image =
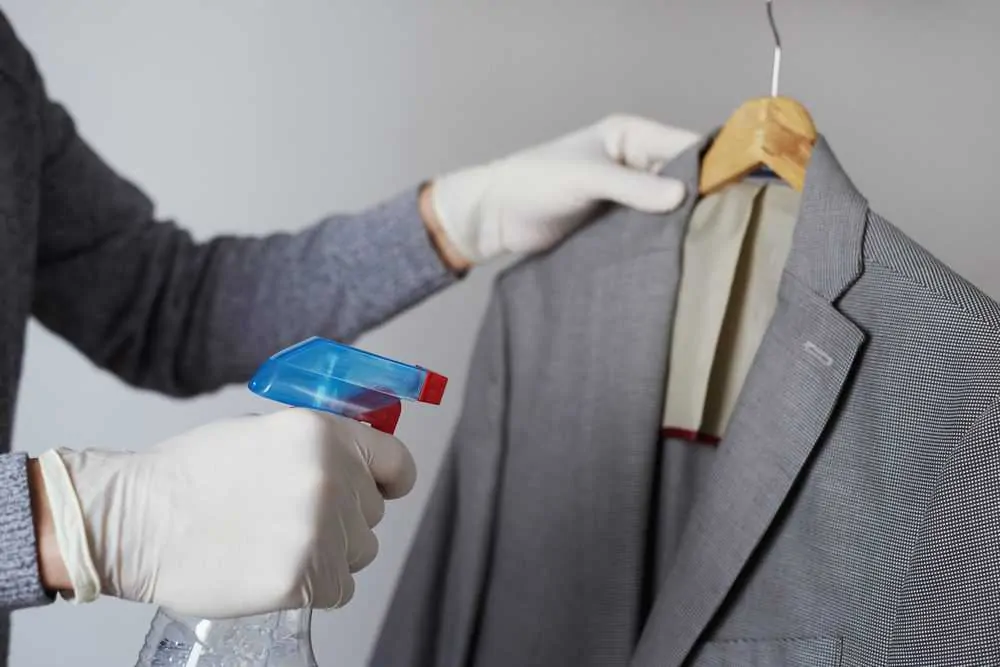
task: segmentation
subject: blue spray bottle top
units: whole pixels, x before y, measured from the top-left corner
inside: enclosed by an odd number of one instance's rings
[[[406,400],[440,405],[448,378],[426,369],[387,358],[327,339],[314,337],[280,351],[263,363],[249,383],[249,389],[259,396],[291,406],[321,410],[364,422],[381,431],[392,434],[395,430],[401,411],[401,402]]]

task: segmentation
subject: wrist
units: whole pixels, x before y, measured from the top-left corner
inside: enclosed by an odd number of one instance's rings
[[[72,584],[58,545],[53,518],[40,465],[37,459],[29,459],[27,472],[36,540],[39,572],[43,587],[50,592],[67,592],[72,590]]]
[[[471,269],[472,263],[459,252],[446,233],[433,205],[433,183],[427,183],[421,187],[418,198],[419,212],[429,236],[443,264],[452,272],[461,275]]]

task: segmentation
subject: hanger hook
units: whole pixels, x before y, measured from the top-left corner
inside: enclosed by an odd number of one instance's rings
[[[781,55],[781,43],[773,13],[773,4],[772,0],[766,0],[766,8],[769,21],[775,44],[772,70],[771,97],[778,97],[778,86],[780,73]]]

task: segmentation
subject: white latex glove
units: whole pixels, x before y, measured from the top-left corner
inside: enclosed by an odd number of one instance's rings
[[[415,481],[415,462],[400,441],[355,421],[306,410],[288,409],[266,416],[252,416],[210,424],[174,438],[143,453],[51,450],[39,458],[59,546],[78,602],[90,602],[101,593],[130,600],[160,604],[179,613],[205,618],[223,618],[305,607],[331,608],[345,605],[354,593],[353,573],[368,565],[376,555],[379,543],[371,529],[383,516],[384,499],[407,494]]]
[[[683,183],[652,174],[697,140],[697,134],[631,116],[612,116],[590,127],[544,145],[489,164],[457,172],[434,180],[431,195],[432,207],[439,224],[456,250],[471,263],[478,263],[508,252],[541,251],[555,244],[589,217],[597,203],[609,201],[650,213],[666,213],[676,208],[685,198]]]

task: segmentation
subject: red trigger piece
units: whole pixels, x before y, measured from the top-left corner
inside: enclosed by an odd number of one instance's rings
[[[402,406],[400,401],[396,400],[391,404],[381,408],[367,412],[360,416],[359,420],[369,425],[379,431],[390,435],[394,434],[396,428],[401,415]]]

